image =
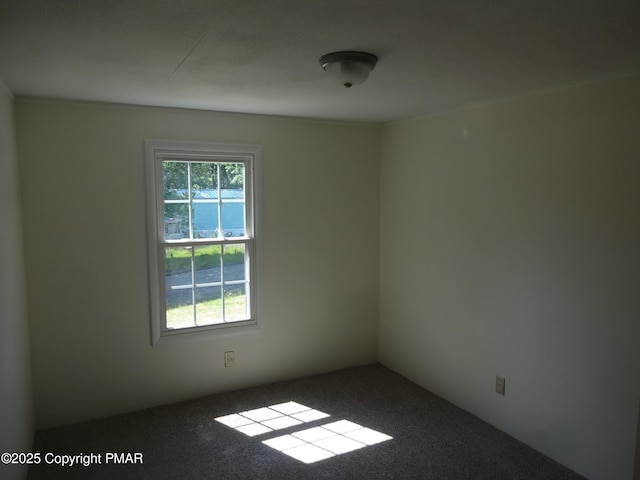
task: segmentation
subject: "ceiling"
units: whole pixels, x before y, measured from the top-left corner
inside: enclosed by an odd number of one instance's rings
[[[147,0],[0,0],[0,76],[16,96],[40,97],[190,108],[377,123],[421,116],[557,87],[640,72],[640,1],[634,0]],[[366,83],[349,89],[334,83],[318,64],[319,56],[337,50],[362,50],[376,54],[381,59]]]

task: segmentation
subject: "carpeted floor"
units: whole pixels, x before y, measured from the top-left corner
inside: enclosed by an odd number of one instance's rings
[[[243,479],[296,479],[451,479],[459,480],[578,479],[582,477],[382,366],[376,364],[203,398],[98,420],[37,432],[33,451],[41,452],[43,461],[29,470],[28,479]],[[62,466],[48,463],[64,459],[51,454],[74,455],[101,454],[100,463],[93,457],[79,457],[91,465]],[[107,452],[132,453],[126,464],[107,463]],[[261,442],[275,438],[292,448],[278,450]],[[305,464],[305,452],[311,460],[324,456],[328,458]]]

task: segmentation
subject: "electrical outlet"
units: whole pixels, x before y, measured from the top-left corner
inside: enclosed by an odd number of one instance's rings
[[[226,351],[228,352],[224,352],[224,363],[225,367],[230,367],[234,366],[234,351]]]
[[[505,396],[505,378],[498,376],[496,376],[496,392],[501,395]]]

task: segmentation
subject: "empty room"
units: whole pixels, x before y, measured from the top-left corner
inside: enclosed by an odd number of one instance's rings
[[[0,475],[2,479],[127,478],[295,479],[340,478],[640,480],[640,3],[573,0],[461,1],[204,1],[2,0],[0,8]]]

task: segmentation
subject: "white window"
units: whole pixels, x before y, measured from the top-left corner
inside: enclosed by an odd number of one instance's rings
[[[147,211],[152,343],[156,344],[256,329],[257,325],[257,265],[258,217],[256,211],[261,149],[257,146],[159,140],[146,140]]]

